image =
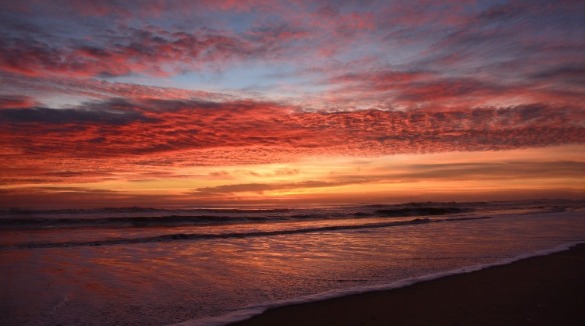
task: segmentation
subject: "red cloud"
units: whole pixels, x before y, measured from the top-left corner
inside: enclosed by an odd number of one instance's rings
[[[582,143],[585,138],[584,110],[568,107],[557,107],[537,104],[505,108],[488,108],[442,112],[414,111],[410,112],[369,110],[352,112],[318,113],[305,112],[275,103],[248,101],[221,102],[144,100],[140,101],[111,100],[66,110],[40,109],[6,109],[0,111],[0,155],[3,159],[2,183],[20,183],[33,178],[53,180],[59,177],[78,178],[81,171],[96,171],[96,165],[104,169],[92,177],[105,178],[114,171],[132,171],[136,165],[146,172],[148,166],[155,172],[159,166],[228,165],[258,163],[283,162],[310,155],[350,155],[371,156],[404,153],[418,153],[452,151],[499,150],[570,143]]]

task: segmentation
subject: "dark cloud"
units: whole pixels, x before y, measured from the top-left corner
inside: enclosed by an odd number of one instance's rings
[[[435,74],[429,71],[410,71],[388,70],[378,70],[371,72],[349,73],[329,78],[325,83],[340,84],[346,84],[350,85],[347,89],[357,89],[361,91],[373,90],[376,91],[386,91],[395,90],[417,81],[433,78]]]
[[[121,193],[116,191],[97,189],[86,187],[18,187],[20,188],[0,189],[0,207],[11,208],[25,207],[23,208],[38,207],[65,208],[80,207],[103,207],[105,202],[109,206],[130,206],[139,205],[145,207],[153,207],[160,201],[164,201],[168,203],[168,199],[163,195],[155,196],[141,195],[130,195]]]
[[[406,166],[413,172],[404,174],[398,177],[413,180],[422,179],[461,180],[467,180],[475,178],[481,178],[485,180],[506,178],[511,179],[529,179],[540,178],[544,176],[547,178],[580,178],[585,177],[585,162],[567,161],[558,161],[551,157],[551,161],[545,162],[513,161],[505,161],[501,163],[460,163],[438,164],[425,164]]]
[[[60,124],[85,123],[107,124],[116,125],[128,124],[135,122],[152,122],[156,120],[144,116],[139,112],[132,111],[110,110],[74,109],[29,108],[22,108],[20,109],[8,109],[0,110],[0,125],[25,123]],[[99,140],[99,137],[93,140]]]
[[[294,189],[315,188],[320,188],[338,186],[359,183],[355,181],[302,181],[304,182],[290,183],[256,183],[240,184],[224,185],[212,187],[207,187],[195,189],[190,193],[198,195],[215,195],[232,194],[242,192],[254,192],[261,193],[266,191]],[[367,180],[363,180],[364,183]]]
[[[0,94],[0,109],[4,109],[8,108],[12,109],[17,108],[25,108],[33,106],[36,104],[33,98],[28,96],[16,95],[6,95]]]
[[[396,183],[430,181],[430,180],[441,181],[472,180],[480,178],[484,180],[499,180],[503,178],[510,180],[516,180],[527,179],[536,180],[540,178],[580,178],[585,177],[585,162],[551,160],[547,162],[507,161],[500,163],[461,163],[404,165],[400,167],[401,172],[391,172],[395,167],[388,167],[388,172],[382,174],[372,173],[365,175],[350,175],[346,174],[330,176],[324,180],[318,181],[308,181],[288,183],[261,183],[231,184],[212,187],[206,187],[193,190],[192,194],[203,196],[218,196],[233,195],[238,193],[247,192],[264,193],[262,192],[298,189],[335,187],[371,183]]]
[[[402,89],[400,94],[395,98],[399,101],[418,102],[434,101],[451,98],[455,98],[463,96],[484,96],[498,94],[502,94],[503,87],[496,85],[483,82],[470,78],[450,78],[448,79],[442,79],[434,81],[422,81],[409,84]]]
[[[585,86],[585,58],[582,64],[567,65],[563,65],[558,67],[553,67],[549,69],[543,70],[533,74],[530,77],[537,80],[553,82],[561,82],[567,85],[578,86],[582,87]]]
[[[585,55],[585,46],[582,41],[585,24],[582,13],[584,7],[576,1],[553,2],[544,0],[535,1],[517,1],[493,5],[463,20],[442,37],[436,39],[427,56],[410,65],[419,69],[442,71],[449,70],[450,74],[462,76],[474,76],[481,75],[484,80],[497,80],[504,87],[514,84],[521,85],[535,73],[534,69],[554,69],[553,67],[570,62],[582,62]],[[534,89],[542,89],[539,85],[535,85]]]
[[[83,39],[63,39],[55,35],[49,41],[39,33],[20,30],[0,35],[0,70],[31,76],[60,75],[74,77],[114,77],[131,75],[135,73],[144,73],[154,75],[165,75],[179,73],[186,70],[199,70],[226,65],[231,62],[243,60],[271,59],[278,55],[278,51],[292,39],[301,38],[302,33],[281,25],[273,28],[258,29],[247,33],[236,34],[202,28],[194,32],[172,31],[157,29],[141,29],[125,28],[111,34],[97,31],[91,42]]]
[[[486,23],[508,21],[515,18],[522,16],[522,7],[514,4],[504,4],[502,5],[495,5],[481,12],[474,17],[473,20]]]

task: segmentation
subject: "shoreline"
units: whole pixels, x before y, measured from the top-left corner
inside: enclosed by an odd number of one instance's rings
[[[464,269],[441,276],[423,278],[391,289],[382,289],[301,303],[293,303],[269,309],[246,320],[241,320],[247,316],[240,315],[240,321],[228,324],[245,326],[266,325],[402,325],[495,325],[585,325],[585,317],[581,305],[585,296],[585,248],[585,242],[566,248],[554,249],[524,257],[516,257],[490,266]]]

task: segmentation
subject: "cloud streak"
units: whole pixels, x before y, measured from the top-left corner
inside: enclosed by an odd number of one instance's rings
[[[345,174],[332,176],[320,181],[307,181],[287,183],[262,183],[232,184],[210,187],[199,188],[192,191],[191,194],[202,196],[218,197],[235,195],[241,193],[263,193],[276,191],[303,190],[314,188],[332,188],[344,186],[352,186],[366,184],[380,184],[389,183],[393,184],[415,182],[470,180],[479,176],[483,178],[487,176],[490,181],[505,178],[516,180],[528,179],[532,180],[542,178],[545,174],[547,178],[581,178],[585,176],[585,163],[572,161],[527,162],[523,161],[513,161],[498,163],[468,163],[446,164],[421,164],[401,166],[401,171],[380,174],[373,171],[367,175],[361,174],[351,175]]]

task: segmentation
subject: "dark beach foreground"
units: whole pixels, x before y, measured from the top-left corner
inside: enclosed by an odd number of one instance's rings
[[[456,275],[393,290],[360,294],[317,302],[287,306],[273,309],[253,318],[233,325],[450,325],[585,325],[585,243],[566,251],[545,256],[530,258],[507,265],[493,267],[472,273]]]

